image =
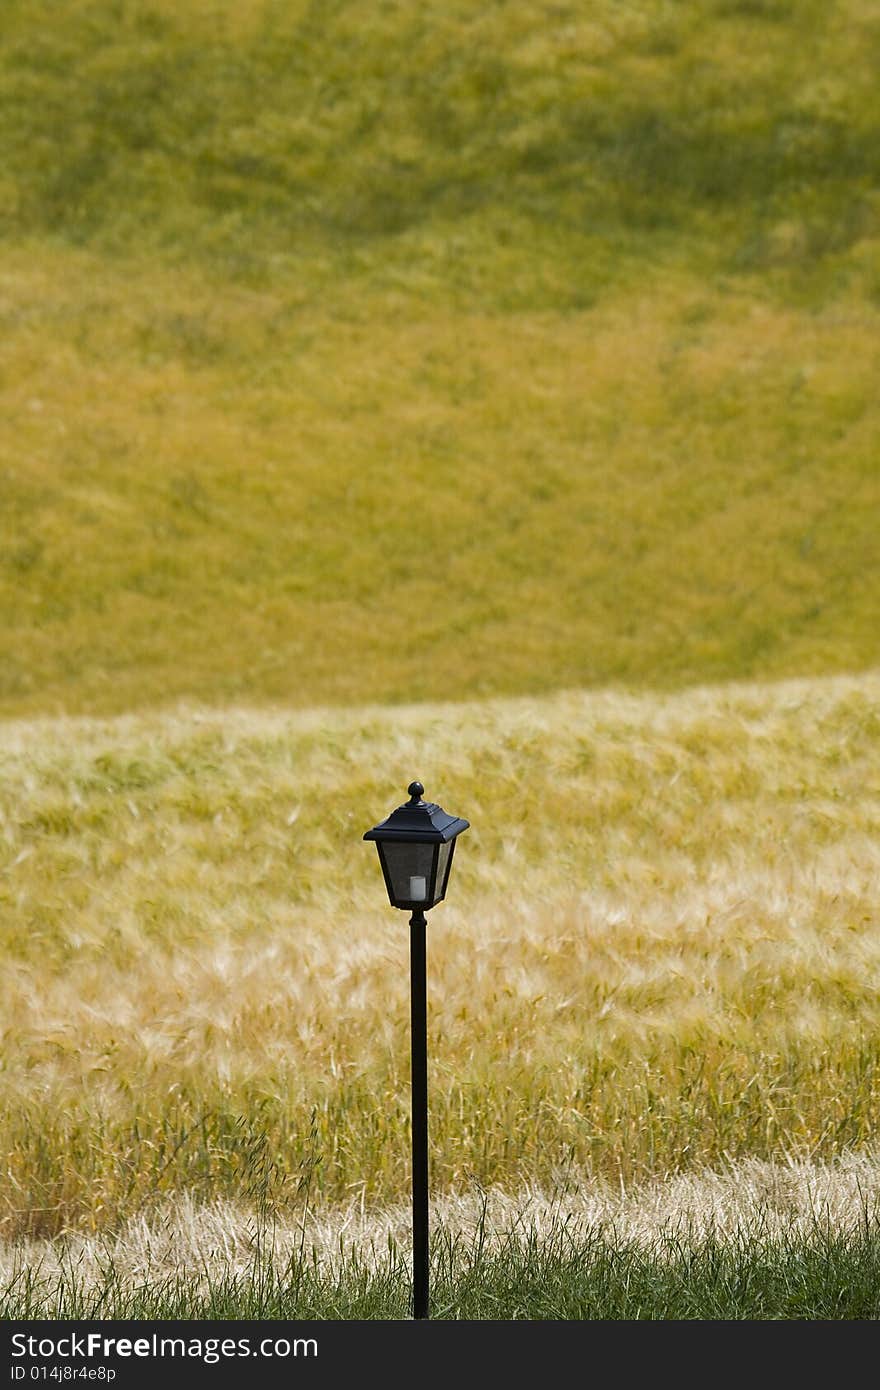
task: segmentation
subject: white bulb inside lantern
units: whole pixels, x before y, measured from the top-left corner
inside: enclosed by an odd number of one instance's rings
[[[410,885],[410,901],[415,902],[420,902],[425,900],[427,895],[427,883],[426,876],[411,876],[409,881]]]

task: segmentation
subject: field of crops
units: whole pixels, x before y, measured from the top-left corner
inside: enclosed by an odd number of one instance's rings
[[[314,1209],[379,1211],[405,1199],[409,1181],[407,917],[388,907],[375,856],[361,833],[396,804],[414,772],[471,822],[457,854],[449,900],[431,914],[429,939],[432,1177],[436,1196],[531,1184],[549,1197],[560,1183],[603,1184],[619,1192],[673,1173],[702,1173],[747,1160],[834,1163],[856,1150],[870,1154],[880,1115],[880,943],[874,890],[880,857],[878,676],[697,689],[669,696],[600,693],[346,712],[181,711],[98,721],[8,721],[0,736],[4,927],[2,1141],[8,1171],[1,1216],[8,1241],[80,1231],[106,1237],[177,1202],[217,1202],[309,1223]]]
[[[367,829],[402,801],[410,780],[472,826],[459,843],[449,897],[428,919],[430,1125],[437,1316],[493,1317],[874,1317],[880,1099],[880,626],[880,87],[880,18],[868,0],[655,0],[531,3],[310,0],[5,0],[0,66],[0,1244],[2,1314],[395,1317],[405,1305],[410,1106],[407,918],[388,907]]]

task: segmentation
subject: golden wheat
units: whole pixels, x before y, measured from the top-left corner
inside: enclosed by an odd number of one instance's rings
[[[716,1162],[722,1155],[832,1154],[870,1139],[877,1121],[880,958],[874,888],[879,864],[878,675],[649,695],[608,692],[433,707],[297,712],[181,710],[115,720],[10,722],[0,729],[0,890],[4,927],[2,1096],[7,1228],[53,1232],[71,1221],[97,1228],[170,1191],[240,1197],[255,1145],[268,1140],[282,1187],[314,1168],[314,1192],[329,1201],[362,1190],[372,1202],[394,1200],[407,1183],[408,997],[406,917],[389,908],[365,830],[400,801],[411,777],[472,825],[458,848],[450,894],[429,922],[429,975],[432,1132],[437,1187],[535,1179],[565,1159],[624,1178]]]

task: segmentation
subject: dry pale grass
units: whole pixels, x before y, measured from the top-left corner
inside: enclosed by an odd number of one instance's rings
[[[834,1164],[746,1160],[718,1171],[684,1174],[622,1190],[583,1174],[567,1173],[556,1188],[528,1184],[510,1192],[498,1187],[441,1198],[431,1208],[436,1236],[467,1252],[499,1250],[510,1238],[548,1240],[563,1227],[572,1246],[599,1235],[609,1246],[635,1246],[664,1256],[711,1237],[730,1243],[786,1241],[790,1244],[873,1225],[880,1215],[880,1165],[875,1153],[847,1154]],[[117,1233],[95,1237],[78,1234],[0,1244],[0,1288],[11,1288],[26,1269],[50,1306],[65,1283],[83,1298],[107,1287],[108,1271],[112,1271],[114,1297],[185,1282],[194,1297],[225,1281],[246,1280],[268,1262],[282,1278],[304,1258],[313,1269],[343,1271],[354,1255],[365,1266],[382,1264],[392,1249],[406,1259],[411,1243],[410,1210],[402,1205],[367,1212],[359,1202],[317,1212],[305,1206],[299,1211],[265,1213],[223,1199],[200,1205],[185,1193],[147,1215],[132,1215]]]

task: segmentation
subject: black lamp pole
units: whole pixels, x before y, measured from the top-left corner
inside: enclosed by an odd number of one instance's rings
[[[448,815],[439,805],[423,801],[424,786],[414,781],[408,786],[409,801],[364,835],[364,839],[376,841],[382,870],[391,905],[410,912],[411,1021],[411,1106],[413,1226],[413,1318],[429,1318],[429,1238],[427,1054],[426,911],[444,899],[457,836],[470,825],[468,821]]]
[[[413,1234],[413,1319],[427,1319],[429,1315],[429,1215],[427,1073],[426,918],[422,910],[414,910],[410,918],[411,1012],[411,1111]]]

